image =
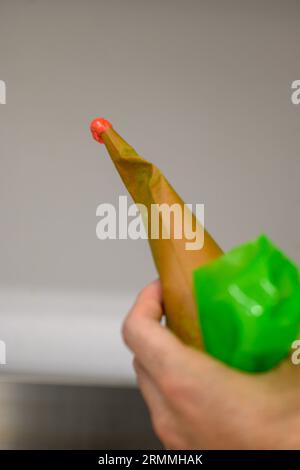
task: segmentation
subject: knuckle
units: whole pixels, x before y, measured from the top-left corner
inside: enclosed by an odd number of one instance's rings
[[[166,372],[161,379],[161,387],[164,394],[170,399],[177,397],[179,393],[181,387],[180,386],[180,382],[178,378],[173,374],[169,372]]]
[[[123,323],[122,328],[122,336],[124,340],[127,345],[129,344],[132,330],[132,320],[130,316],[130,314],[125,320]]]
[[[144,372],[141,365],[138,360],[137,357],[134,357],[132,362],[133,368],[138,379],[138,380],[141,379],[144,374]]]
[[[167,398],[170,404],[178,408],[183,406],[185,402],[189,399],[189,386],[183,381],[174,373],[168,373],[162,378],[161,383],[162,392]]]

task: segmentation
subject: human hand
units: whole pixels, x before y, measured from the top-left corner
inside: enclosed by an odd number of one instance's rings
[[[149,409],[154,430],[166,448],[171,449],[269,449],[300,448],[300,409],[299,396],[300,374],[288,358],[278,367],[267,373],[259,374],[249,374],[235,370],[211,357],[204,352],[195,350],[185,345],[169,330],[160,324],[163,314],[161,285],[158,280],[143,289],[139,295],[124,324],[123,331],[124,340],[134,355],[134,365],[139,386]]]

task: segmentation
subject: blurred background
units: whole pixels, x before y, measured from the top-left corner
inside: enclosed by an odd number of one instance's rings
[[[156,448],[160,445],[153,435],[147,411],[135,386],[130,355],[122,344],[119,332],[121,324],[139,289],[156,276],[146,241],[99,241],[96,237],[96,208],[101,202],[117,204],[119,195],[127,194],[104,149],[90,138],[89,123],[96,116],[104,116],[143,155],[161,168],[187,203],[205,203],[205,225],[225,250],[265,232],[299,264],[300,257],[298,205],[299,199],[299,130],[300,108],[291,103],[291,83],[300,77],[298,56],[300,4],[298,0],[185,0],[79,0],[0,0],[0,77],[7,85],[7,104],[0,106],[0,338],[7,346],[7,364],[0,366],[0,448]]]

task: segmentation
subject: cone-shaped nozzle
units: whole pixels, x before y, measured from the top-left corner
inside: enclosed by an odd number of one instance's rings
[[[148,236],[154,260],[162,282],[165,311],[168,325],[185,343],[200,348],[202,343],[199,327],[193,289],[193,270],[221,255],[222,251],[217,244],[207,232],[203,230],[196,218],[191,212],[187,211],[188,217],[184,219],[185,229],[179,238],[174,216],[168,227],[169,236],[165,239],[159,229],[159,236],[155,238],[152,232],[154,221],[165,225],[161,212],[153,209],[159,207],[169,208],[180,207],[184,214],[187,208],[182,200],[157,167],[143,158],[114,130],[109,122],[102,118],[96,118],[91,125],[91,130],[94,138],[99,142],[104,143],[124,183],[136,204],[142,204],[147,208]],[[195,233],[204,235],[204,245],[198,249],[188,250],[187,245],[191,240],[186,237],[186,233]]]

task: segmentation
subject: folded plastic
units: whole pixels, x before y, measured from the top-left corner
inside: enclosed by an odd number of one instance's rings
[[[280,362],[289,352],[293,341],[298,335],[300,323],[300,291],[299,272],[297,266],[282,253],[266,236],[262,235],[253,241],[242,245],[228,252],[218,259],[194,271],[194,285],[200,323],[206,351],[217,358],[232,366],[243,370],[256,372],[268,370]]]

